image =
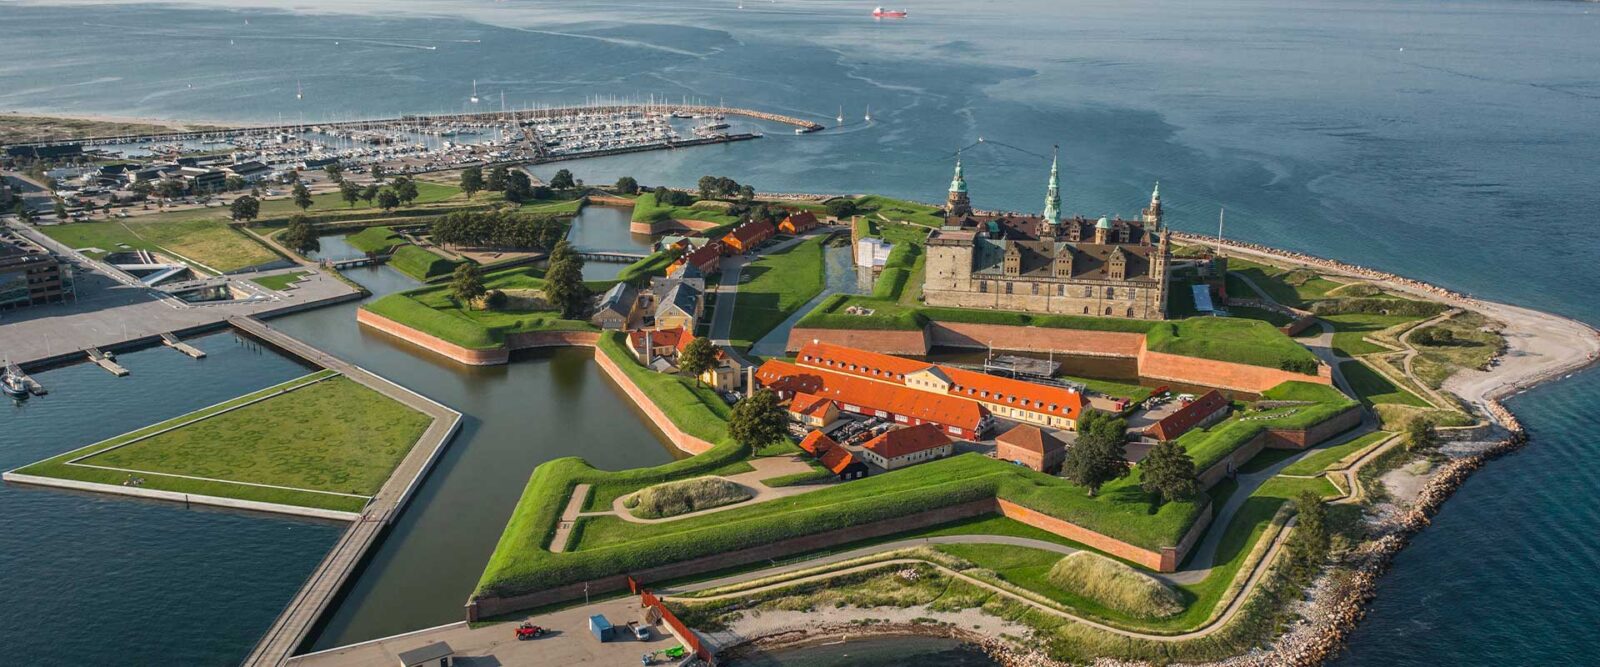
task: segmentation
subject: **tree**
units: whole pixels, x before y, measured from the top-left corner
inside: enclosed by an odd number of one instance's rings
[[[494,167],[489,173],[486,182],[486,189],[492,191],[503,191],[506,189],[508,176],[508,168],[502,165]]]
[[[701,177],[697,183],[697,188],[701,199],[710,199],[716,195],[717,189],[716,177],[708,175]]]
[[[1438,444],[1438,439],[1432,420],[1419,416],[1413,418],[1406,423],[1406,446],[1408,450],[1414,451],[1432,448]]]
[[[320,250],[320,244],[315,230],[308,219],[303,215],[297,214],[291,218],[285,230],[279,238],[282,243],[292,250],[302,255]]]
[[[224,186],[227,190],[234,191],[241,190],[248,186],[248,182],[243,177],[236,175],[228,175],[225,179]]]
[[[484,296],[486,292],[478,266],[472,262],[466,262],[456,267],[449,288],[451,295],[465,307],[470,307],[474,301]]]
[[[13,205],[13,212],[17,217],[19,221],[25,222],[31,220],[31,215],[25,203],[19,200]]]
[[[68,216],[68,212],[64,202],[59,198],[55,198],[53,208],[55,217],[60,220],[65,220]]]
[[[154,190],[154,187],[149,180],[136,181],[129,189],[138,196],[146,198],[150,196]]]
[[[509,172],[506,179],[504,190],[505,199],[510,202],[519,203],[531,200],[533,189],[528,174],[520,170]]]
[[[234,200],[230,207],[231,218],[236,221],[247,222],[256,218],[259,213],[260,203],[258,199],[249,195],[242,195]]]
[[[393,190],[389,188],[384,188],[377,194],[377,200],[380,207],[386,211],[391,210],[399,206],[400,202],[399,198]]]
[[[701,383],[699,377],[715,365],[715,348],[707,337],[696,337],[691,340],[679,354],[678,366],[681,371],[695,377],[697,386]]]
[[[460,179],[460,186],[470,199],[479,191],[483,189],[484,183],[482,169],[479,167],[473,166],[462,171]]]
[[[314,203],[311,195],[304,183],[297,181],[294,186],[292,192],[292,197],[293,203],[303,211],[307,209]]]
[[[1141,488],[1147,493],[1159,495],[1164,503],[1194,498],[1200,490],[1194,463],[1183,446],[1175,441],[1166,440],[1157,444],[1139,464],[1141,472]]]
[[[346,180],[342,180],[339,184],[340,197],[347,202],[348,205],[353,208],[357,200],[361,198],[362,191],[360,187],[351,181]]]
[[[830,216],[840,219],[844,219],[854,215],[858,212],[856,201],[846,198],[839,198],[828,201],[825,206]]]
[[[748,185],[744,185],[739,188],[737,195],[739,204],[747,206],[753,202],[755,195],[754,187]]]
[[[324,171],[333,182],[342,183],[344,180],[342,166],[336,162],[324,165]]]
[[[1331,543],[1331,532],[1327,519],[1327,511],[1321,497],[1311,490],[1304,490],[1295,499],[1297,514],[1296,523],[1287,545],[1290,558],[1289,569],[1302,581],[1309,579],[1319,565],[1326,559]]]
[[[545,279],[545,296],[549,302],[559,308],[564,319],[576,319],[582,315],[587,305],[588,293],[582,277],[583,261],[577,257],[570,243],[562,239],[551,252]]]
[[[549,186],[555,189],[564,191],[571,189],[575,186],[572,173],[568,170],[563,168],[557,171],[550,181]]]
[[[360,194],[360,198],[368,204],[370,205],[379,194],[380,188],[374,184],[369,184],[361,189]]]
[[[384,179],[386,171],[381,164],[374,163],[370,168],[369,175],[377,182],[382,182]]]
[[[630,195],[635,194],[639,191],[639,186],[637,181],[631,176],[623,176],[618,179],[615,185],[615,189],[618,194]]]
[[[157,194],[164,200],[170,200],[182,196],[187,189],[183,181],[171,178],[167,178],[161,180],[156,187]]]
[[[1103,484],[1126,475],[1128,470],[1125,458],[1126,420],[1093,410],[1085,410],[1077,425],[1078,435],[1076,441],[1068,451],[1063,467],[1063,474],[1070,480],[1087,488],[1091,497],[1095,495]]]
[[[762,388],[737,402],[731,410],[728,421],[729,434],[738,442],[753,449],[778,441],[786,437],[787,429],[787,414],[780,404],[778,396],[769,389]]]
[[[419,196],[418,188],[414,181],[409,178],[399,178],[393,183],[393,187],[398,198],[401,203],[408,206]]]

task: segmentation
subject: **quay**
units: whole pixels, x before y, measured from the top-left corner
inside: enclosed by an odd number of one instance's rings
[[[179,351],[195,359],[202,359],[206,357],[206,353],[188,344],[183,342],[174,334],[170,332],[160,334],[163,344]]]
[[[367,505],[359,518],[352,523],[280,614],[243,663],[247,667],[276,667],[286,664],[307,638],[311,630],[343,588],[371,548],[408,502],[459,427],[461,414],[456,411],[280,332],[253,317],[232,317],[227,322],[234,328],[279,350],[321,367],[337,371],[352,380],[434,418],[422,436]]]
[[[114,375],[121,377],[129,375],[129,371],[115,362],[108,354],[96,347],[90,347],[83,351],[87,354],[89,360],[110,372]]]

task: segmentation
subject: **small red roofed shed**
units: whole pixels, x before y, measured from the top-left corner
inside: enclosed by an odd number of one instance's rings
[[[1226,415],[1230,406],[1229,401],[1216,390],[1212,390],[1145,429],[1145,435],[1158,441],[1174,440],[1194,428],[1207,426],[1219,420]]]

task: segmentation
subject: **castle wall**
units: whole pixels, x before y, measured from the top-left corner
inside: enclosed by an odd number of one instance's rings
[[[1139,356],[1139,372],[1142,377],[1188,384],[1194,384],[1259,394],[1288,380],[1332,385],[1331,368],[1325,365],[1319,365],[1317,375],[1309,375],[1272,368],[1150,351],[1142,346]]]
[[[859,330],[837,329],[793,328],[790,334],[787,345],[787,351],[794,352],[813,341],[869,350],[886,354],[913,356],[925,356],[931,347],[927,331],[921,330]]]

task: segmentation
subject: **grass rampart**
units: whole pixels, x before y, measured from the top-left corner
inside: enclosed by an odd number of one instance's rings
[[[450,296],[446,286],[434,285],[388,295],[363,306],[367,310],[422,332],[469,349],[488,349],[502,346],[507,335],[536,331],[592,331],[596,327],[585,321],[562,319],[556,310],[483,310],[462,307]],[[486,289],[517,290],[538,290],[543,288],[542,274],[537,268],[521,267],[489,274],[483,279]]]

